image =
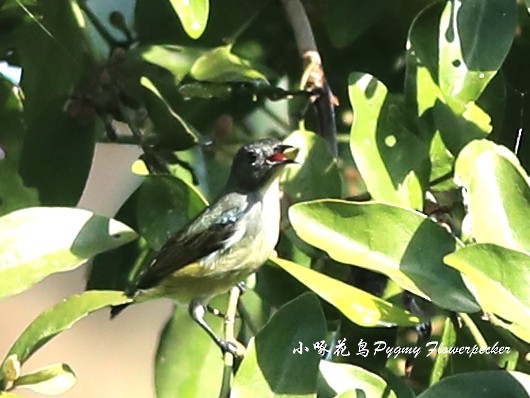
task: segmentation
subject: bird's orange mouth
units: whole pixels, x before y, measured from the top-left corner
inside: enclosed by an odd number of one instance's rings
[[[281,145],[279,148],[280,152],[275,153],[266,159],[272,163],[293,163],[298,153],[299,149],[288,145]]]

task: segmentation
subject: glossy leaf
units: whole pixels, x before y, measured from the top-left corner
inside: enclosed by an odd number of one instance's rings
[[[292,262],[278,258],[274,258],[270,260],[290,274],[340,311],[349,319],[353,322],[359,325],[368,327],[397,325],[408,326],[417,324],[420,320],[415,316],[404,310],[399,308],[384,300],[370,294],[362,290],[308,268],[304,267]]]
[[[38,4],[40,13],[37,18],[21,25],[17,31],[14,49],[20,57],[24,71],[22,75],[21,86],[24,93],[24,118],[27,128],[21,153],[19,169],[25,185],[38,189],[40,202],[45,205],[75,206],[82,193],[90,169],[95,143],[96,121],[95,115],[80,113],[70,106],[68,100],[76,90],[80,80],[88,74],[95,63],[86,28],[87,22],[76,0],[51,0]]]
[[[472,235],[477,242],[493,243],[517,250],[530,251],[530,232],[526,221],[530,215],[530,190],[528,176],[519,163],[515,155],[505,148],[484,141],[476,143],[469,148],[457,162],[457,170],[459,178],[463,183],[468,192],[468,204]]]
[[[530,393],[530,376],[520,372],[509,372],[501,370],[490,370],[486,371],[479,371],[459,374],[445,378],[419,395],[418,398],[467,398],[477,396],[477,392],[480,391],[480,398],[497,398],[503,396],[513,398],[527,398]]]
[[[192,82],[181,85],[178,89],[179,94],[186,99],[203,99],[207,100],[218,99],[225,99],[229,98],[232,94],[232,87],[221,83],[196,82]]]
[[[178,16],[188,36],[194,39],[201,37],[206,28],[209,14],[209,0],[169,0],[174,10]]]
[[[249,62],[235,55],[231,52],[232,46],[228,45],[215,48],[207,52],[198,59],[194,64],[191,70],[192,77],[200,81],[205,81],[215,83],[250,83],[256,85],[268,84],[266,77],[260,72],[252,67]]]
[[[423,203],[424,191],[427,185],[430,172],[427,146],[415,135],[407,129],[402,105],[396,98],[389,94],[386,87],[375,78],[367,74],[354,73],[349,76],[349,97],[355,116],[350,135],[350,147],[356,164],[370,193],[374,199],[421,210]]]
[[[28,289],[46,277],[54,273],[71,270],[80,266],[87,260],[97,254],[120,246],[136,238],[136,233],[120,222],[81,209],[36,207],[16,211],[0,218],[0,230],[2,234],[0,241],[0,298],[16,294]]]
[[[138,191],[137,214],[138,231],[148,242],[153,249],[158,251],[172,234],[181,229],[192,219],[196,217],[206,206],[206,202],[197,189],[181,180],[172,176],[152,175],[146,177]]]
[[[123,292],[113,291],[87,291],[79,295],[74,295],[39,315],[23,332],[8,352],[6,357],[13,355],[17,355],[18,360],[23,363],[36,351],[46,343],[58,334],[72,327],[75,323],[91,313],[101,308],[123,304],[131,301],[131,299],[125,296]]]
[[[408,38],[409,50],[407,56],[407,68],[405,94],[407,103],[415,107],[419,118],[418,123],[421,136],[427,141],[431,142],[432,179],[446,174],[451,170],[452,164],[450,157],[444,151],[449,150],[452,155],[456,155],[467,143],[475,139],[484,138],[492,129],[490,115],[475,102],[478,97],[466,102],[464,106],[456,99],[443,92],[440,86],[441,54],[441,47],[432,44],[438,42],[442,11],[442,3],[433,3],[422,11],[414,20],[410,30]],[[442,142],[433,142],[437,134],[441,136]]]
[[[466,276],[466,280],[481,306],[484,312],[492,312],[506,320],[527,328],[530,323],[530,255],[491,244],[472,244],[448,256],[444,260],[447,264],[458,270]]]
[[[135,63],[142,61],[164,68],[172,74],[174,78],[173,84],[179,84],[189,73],[193,64],[196,60],[204,51],[190,47],[185,47],[176,45],[164,44],[162,45],[146,45],[135,47],[126,53],[126,62]]]
[[[221,352],[209,336],[194,323],[188,313],[187,309],[183,307],[176,307],[172,316],[168,321],[161,336],[155,360],[155,385],[158,398],[203,397],[217,396],[220,390],[222,377],[223,367]],[[213,326],[217,334],[222,336],[221,318],[212,322],[209,318],[208,323]]]
[[[2,391],[0,391],[0,398],[26,398],[20,395],[8,392]]]
[[[246,354],[234,379],[231,398],[262,397],[316,397],[316,383],[320,356],[313,348],[313,344],[324,339],[325,333],[325,320],[319,302],[313,294],[304,294],[283,306],[278,310],[268,323],[256,336],[250,343]],[[295,352],[299,347],[300,353]]]
[[[198,135],[190,125],[178,114],[174,111],[164,98],[156,86],[149,78],[144,76],[140,79],[140,83],[145,89],[145,105],[151,119],[158,133],[155,137],[150,137],[147,141],[154,145],[159,145],[176,150],[181,150],[188,149],[199,142]]]
[[[65,364],[54,364],[22,376],[14,382],[14,387],[23,387],[42,394],[49,395],[57,395],[65,393],[75,385],[76,381],[76,376],[70,367]]]
[[[434,362],[430,376],[429,385],[432,385],[438,382],[442,377],[449,362],[451,354],[442,350],[440,350],[435,357]],[[451,347],[455,346],[457,336],[456,331],[451,318],[446,316],[443,327],[443,332],[440,339],[439,346]]]
[[[463,312],[476,312],[479,308],[472,296],[465,287],[459,274],[443,264],[443,257],[461,247],[461,243],[440,226],[436,224],[422,214],[413,211],[382,203],[355,203],[337,200],[320,200],[293,205],[289,210],[289,216],[292,226],[299,237],[316,247],[327,252],[332,258],[342,263],[354,265],[387,275],[404,289],[431,300],[440,307]]]
[[[513,39],[517,18],[516,1],[478,0],[456,0],[447,3],[440,19],[439,45],[439,85],[446,101],[456,113],[462,114],[466,108],[468,103],[476,100],[502,64],[510,48]]]
[[[0,121],[0,160],[0,215],[6,214],[13,210],[38,204],[38,196],[36,190],[26,186],[19,174],[18,169],[25,130],[22,118],[22,99],[16,93],[15,88],[12,84],[0,77]]]
[[[337,363],[321,360],[319,368],[321,373],[328,386],[332,388],[336,394],[344,394],[349,391],[356,392],[352,397],[359,396],[359,389],[367,397],[380,397],[397,398],[395,392],[390,389],[390,387],[383,378],[361,367],[344,363]]]
[[[282,176],[282,191],[289,196],[290,203],[327,197],[340,197],[341,193],[341,180],[337,164],[330,152],[326,143],[322,138],[311,132],[305,131],[295,131],[284,140],[285,143],[300,149],[295,161],[301,165],[292,165],[287,168]]]

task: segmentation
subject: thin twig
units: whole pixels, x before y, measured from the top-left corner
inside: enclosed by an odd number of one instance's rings
[[[234,328],[238,302],[241,291],[237,286],[230,290],[228,303],[224,323],[224,340],[228,342],[236,342],[235,333]],[[222,384],[219,398],[226,398],[230,396],[231,385],[233,376],[234,356],[231,352],[227,351],[224,354],[224,362]]]
[[[111,49],[118,47],[121,43],[117,40],[111,35],[103,24],[87,4],[85,0],[79,0],[78,2],[79,6],[93,25],[96,30],[107,44],[108,44]]]

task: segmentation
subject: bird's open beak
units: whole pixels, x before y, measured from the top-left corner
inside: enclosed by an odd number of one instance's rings
[[[275,153],[271,156],[266,159],[270,162],[277,164],[283,164],[296,163],[295,160],[296,156],[298,155],[299,149],[289,145],[283,144],[277,146]]]

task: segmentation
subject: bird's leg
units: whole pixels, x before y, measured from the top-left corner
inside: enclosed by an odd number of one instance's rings
[[[220,348],[224,354],[225,352],[229,352],[237,356],[238,351],[237,346],[233,343],[222,339],[217,336],[213,330],[207,323],[204,318],[207,308],[200,299],[194,299],[189,305],[188,309],[189,313],[192,318],[202,329],[208,333],[208,334],[215,342]]]
[[[246,283],[245,281],[241,281],[236,285],[240,291],[240,293],[241,295],[245,293],[247,289]]]

